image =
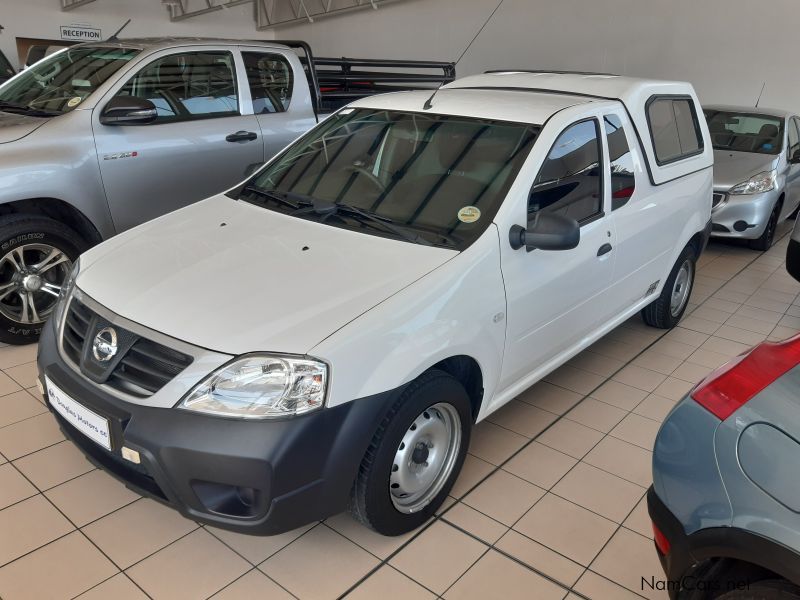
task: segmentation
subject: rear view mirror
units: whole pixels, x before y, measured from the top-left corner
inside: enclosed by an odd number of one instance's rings
[[[524,246],[528,252],[535,249],[546,250],[569,250],[578,246],[580,239],[580,226],[574,219],[554,213],[538,212],[528,221],[527,229],[517,225],[512,226],[509,233],[512,249],[518,249]]]
[[[107,103],[103,109],[99,119],[101,124],[108,125],[140,125],[150,123],[156,119],[158,115],[156,106],[149,100],[133,96],[117,96]]]

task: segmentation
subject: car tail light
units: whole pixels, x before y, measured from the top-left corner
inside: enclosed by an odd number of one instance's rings
[[[654,540],[657,548],[660,553],[664,556],[668,555],[670,551],[671,546],[669,541],[654,522],[652,522],[652,527],[654,535]]]
[[[690,394],[693,399],[723,421],[765,388],[800,363],[800,335],[779,343],[763,343],[719,368],[702,381]]]

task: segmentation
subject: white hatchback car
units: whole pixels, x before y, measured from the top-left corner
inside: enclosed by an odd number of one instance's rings
[[[140,492],[170,504],[192,519],[248,533],[275,534],[350,508],[358,519],[383,534],[400,534],[421,525],[445,499],[464,461],[472,426],[638,311],[650,325],[669,329],[682,317],[691,290],[697,259],[709,236],[712,193],[712,145],[691,85],[588,74],[497,72],[461,79],[432,94],[414,91],[367,98],[343,109],[292,144],[242,186],[124,233],[83,254],[42,337],[38,362],[44,392],[64,431],[92,460]]]

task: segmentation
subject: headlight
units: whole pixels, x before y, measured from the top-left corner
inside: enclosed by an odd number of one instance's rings
[[[761,172],[748,180],[737,185],[732,188],[729,193],[733,195],[743,195],[761,193],[773,190],[776,186],[776,170]]]
[[[53,311],[53,316],[57,327],[61,322],[66,305],[74,287],[76,279],[80,271],[80,260],[78,257],[73,264],[73,267],[70,273],[62,285],[59,294],[58,299]]]
[[[178,404],[178,408],[222,416],[261,419],[294,416],[310,412],[323,406],[326,392],[328,368],[326,364],[312,359],[262,355],[248,355],[229,363],[200,383]]]

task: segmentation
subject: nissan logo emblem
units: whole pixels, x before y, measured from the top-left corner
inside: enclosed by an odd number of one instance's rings
[[[92,352],[95,359],[100,362],[106,362],[112,359],[118,353],[117,336],[116,332],[112,327],[107,327],[100,330],[96,335],[93,341]]]

